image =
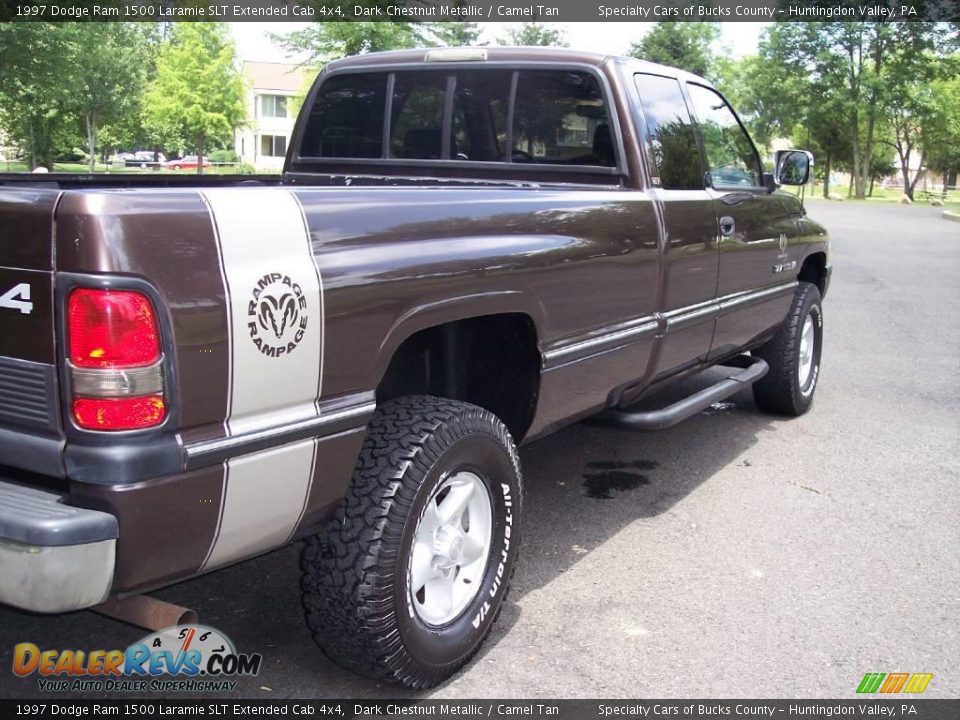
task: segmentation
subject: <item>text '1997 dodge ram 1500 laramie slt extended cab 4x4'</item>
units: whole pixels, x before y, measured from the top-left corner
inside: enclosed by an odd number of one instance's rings
[[[516,447],[587,416],[638,431],[667,427],[750,385],[760,410],[797,416],[810,408],[820,369],[823,297],[829,281],[828,235],[779,184],[803,185],[812,159],[804,151],[781,151],[770,174],[728,102],[708,82],[684,72],[633,59],[540,48],[403,50],[355,57],[327,64],[304,101],[281,176],[270,179],[44,175],[0,177],[0,602],[45,614],[104,606],[303,540],[303,602],[309,627],[325,654],[357,672],[418,688],[437,684],[469,660],[488,632],[507,593],[521,538],[521,475]],[[717,364],[730,368],[727,378],[661,409],[640,411],[630,407],[674,381]]]

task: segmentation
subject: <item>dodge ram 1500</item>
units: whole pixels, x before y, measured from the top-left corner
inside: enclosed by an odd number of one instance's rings
[[[389,52],[328,63],[306,97],[280,177],[0,175],[0,601],[44,614],[71,611],[134,596],[303,540],[303,602],[309,627],[325,653],[351,669],[418,688],[436,684],[467,662],[485,638],[507,594],[521,539],[522,477],[516,447],[590,415],[628,429],[665,428],[750,385],[760,410],[798,416],[811,406],[820,371],[824,297],[830,276],[827,234],[780,185],[807,183],[812,158],[804,151],[781,151],[769,173],[734,110],[707,81],[681,71],[633,59],[550,49],[492,48]],[[717,365],[730,368],[725,379],[656,411],[630,407],[689,375]]]

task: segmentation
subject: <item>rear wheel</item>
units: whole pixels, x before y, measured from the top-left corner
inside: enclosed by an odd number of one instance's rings
[[[811,283],[801,282],[797,289],[787,318],[775,336],[751,354],[766,360],[770,368],[767,375],[752,386],[756,404],[762,410],[777,414],[797,416],[806,412],[811,406],[819,377],[823,330],[823,316],[819,289]]]
[[[421,395],[384,402],[370,424],[350,490],[325,533],[310,540],[304,551],[302,589],[307,621],[319,646],[334,661],[369,677],[394,681],[415,689],[433,686],[451,675],[473,656],[490,630],[508,590],[518,553],[521,479],[517,454],[508,430],[494,415],[474,405]]]

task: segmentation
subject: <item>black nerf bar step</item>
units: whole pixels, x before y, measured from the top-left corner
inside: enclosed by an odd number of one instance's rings
[[[743,357],[730,362],[742,367],[739,372],[662,409],[650,411],[630,411],[619,409],[608,410],[596,417],[598,422],[626,429],[649,431],[668,428],[700,412],[715,403],[739,392],[765,376],[770,368],[761,358]]]

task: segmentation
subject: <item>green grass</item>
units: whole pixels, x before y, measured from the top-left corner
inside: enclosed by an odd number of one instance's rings
[[[844,201],[853,202],[886,203],[898,203],[903,193],[897,189],[886,189],[875,186],[873,194],[862,200],[858,200],[848,197],[848,187],[844,186],[840,188],[831,187],[830,194],[842,197]],[[823,200],[823,189],[821,184],[816,184],[812,192],[807,187],[806,199]],[[960,191],[954,190],[948,192],[946,206],[960,204]],[[914,204],[921,206],[928,206],[930,202],[919,189],[914,192]],[[793,187],[787,190],[798,194]]]
[[[182,170],[178,171],[162,169],[156,170],[143,170],[137,167],[113,167],[109,169],[106,165],[97,162],[94,173],[99,174],[142,174],[146,175],[159,174],[196,175],[195,170]],[[50,172],[86,174],[90,172],[87,163],[54,163]],[[0,172],[29,172],[30,169],[28,163],[17,161],[10,162],[0,162]],[[204,169],[204,175],[240,175],[236,166],[215,166]],[[279,171],[259,170],[257,174],[279,174]]]

